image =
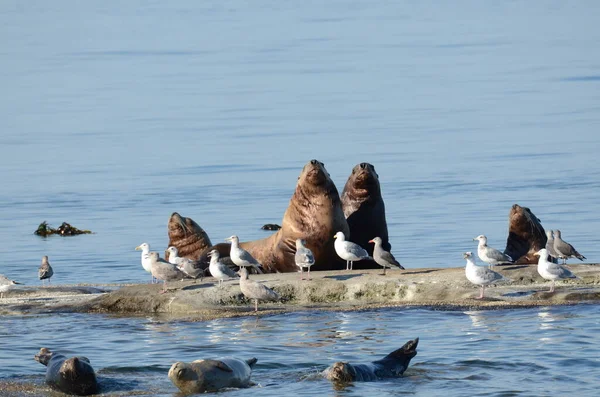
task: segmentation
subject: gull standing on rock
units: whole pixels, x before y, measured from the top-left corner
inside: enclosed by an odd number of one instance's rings
[[[248,278],[248,271],[245,267],[241,267],[238,273],[240,274],[240,289],[244,296],[245,296],[249,299],[253,299],[255,303],[255,312],[259,311],[258,310],[258,300],[269,301],[276,301],[280,299],[280,297],[276,292],[264,285]]]
[[[474,259],[475,260],[471,252],[465,252],[462,257],[467,260],[465,271],[466,278],[472,283],[481,286],[481,291],[479,297],[476,299],[484,299],[484,293],[485,285],[501,281],[508,281],[501,274],[494,271],[487,267],[475,265]]]
[[[334,237],[336,240],[334,244],[335,251],[340,258],[346,260],[347,266],[346,270],[352,270],[353,262],[358,261],[365,259],[372,259],[368,254],[368,252],[359,245],[349,241],[346,241],[344,233],[340,231],[335,234]]]
[[[303,268],[308,268],[308,274],[307,279],[310,280],[310,267],[315,264],[315,259],[313,254],[311,250],[305,246],[305,241],[302,239],[297,239],[296,244],[295,263],[300,269],[300,279],[303,280]]]
[[[542,278],[552,281],[551,287],[549,292],[554,292],[555,285],[555,281],[559,279],[572,278],[578,278],[571,271],[563,266],[554,263],[547,260],[548,256],[548,253],[546,249],[542,249],[537,252],[534,255],[539,257],[537,268],[538,272]]]
[[[21,283],[15,281],[10,279],[5,276],[0,274],[0,299],[4,298],[4,293],[8,291],[13,288],[14,285],[21,284]]]
[[[222,283],[225,278],[235,278],[236,276],[235,272],[226,265],[220,261],[220,253],[216,250],[212,250],[207,254],[210,258],[209,270],[212,276],[213,277],[218,280],[218,285],[222,287]]]
[[[50,279],[53,275],[53,270],[49,262],[48,257],[49,256],[43,256],[41,262],[41,264],[38,270],[38,274],[39,278],[42,282],[42,286],[44,286],[44,280],[46,279],[48,280],[48,284],[50,284]]]
[[[373,253],[373,257],[374,261],[383,267],[383,275],[387,274],[386,273],[386,268],[392,268],[393,265],[403,270],[405,269],[395,258],[390,252],[384,250],[382,246],[382,240],[380,237],[376,237],[369,241],[369,243],[374,243],[375,245]]]
[[[480,235],[472,239],[475,240],[479,240],[478,249],[477,253],[480,259],[484,262],[492,266],[504,263],[511,263],[514,261],[510,256],[503,253],[496,249],[492,248],[487,245],[487,237],[484,235]]]
[[[561,239],[561,231],[557,229],[558,230],[554,230],[554,248],[559,258],[563,259],[563,264],[566,264],[566,260],[570,257],[574,257],[582,261],[587,258],[582,255],[570,244]]]
[[[547,242],[545,248],[546,249],[548,254],[554,258],[558,258],[559,255],[556,252],[554,248],[554,234],[552,230],[548,230],[547,232],[546,230]]]
[[[170,246],[167,250],[169,253],[169,263],[177,265],[178,268],[189,277],[196,280],[199,276],[202,282],[204,274],[204,270],[201,265],[201,261],[196,261],[183,257],[178,257],[178,250],[175,246]]]
[[[170,263],[160,258],[158,252],[150,252],[149,256],[151,263],[151,270],[152,276],[159,280],[163,280],[163,290],[159,293],[165,293],[167,290],[167,281],[175,281],[184,279],[186,276],[183,272],[178,269],[177,266]]]
[[[144,242],[135,248],[135,250],[141,250],[141,263],[143,267],[143,269],[149,273],[152,273],[151,270],[150,249],[150,248],[149,244]],[[151,276],[151,283],[155,283],[155,279],[154,276]]]
[[[249,253],[245,250],[239,246],[239,238],[235,235],[231,236],[225,240],[231,242],[230,257],[234,264],[239,267],[247,267],[249,266],[255,268],[258,273],[263,273],[261,269],[262,265]]]

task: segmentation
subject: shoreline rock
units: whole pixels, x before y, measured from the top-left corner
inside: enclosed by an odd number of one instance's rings
[[[258,315],[269,315],[302,311],[352,311],[391,307],[428,307],[443,310],[501,309],[556,305],[570,305],[585,302],[600,302],[600,267],[593,265],[572,265],[568,266],[582,279],[559,283],[555,293],[548,293],[549,285],[537,274],[536,265],[514,265],[510,266],[498,266],[494,269],[512,280],[512,284],[499,284],[486,289],[487,299],[477,301],[478,288],[467,281],[464,275],[464,268],[431,268],[388,271],[386,276],[381,275],[381,270],[367,270],[311,272],[312,281],[300,280],[297,273],[283,273],[254,275],[253,280],[262,281],[282,296],[282,303],[261,303],[259,313],[254,313],[252,304],[242,296],[237,280],[225,282],[222,288],[217,287],[214,279],[208,278],[201,282],[186,281],[169,283],[168,293],[159,294],[162,284],[142,284],[54,286],[48,288],[24,287],[11,290],[6,298],[0,301],[0,314],[14,314],[68,312],[99,313],[123,316],[153,315],[179,319],[200,320]]]

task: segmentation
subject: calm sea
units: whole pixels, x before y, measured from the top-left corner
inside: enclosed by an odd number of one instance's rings
[[[134,247],[145,241],[162,253],[167,243],[166,223],[173,210],[195,219],[216,243],[235,233],[244,241],[266,236],[260,225],[280,222],[303,164],[314,158],[324,162],[340,192],[355,163],[374,163],[381,181],[393,251],[405,267],[462,267],[462,251],[475,249],[474,235],[487,234],[491,247],[505,247],[508,211],[514,202],[531,208],[547,229],[561,228],[564,237],[592,262],[599,262],[600,132],[600,3],[593,1],[468,2],[400,1],[309,2],[271,1],[86,2],[56,1],[3,1],[0,7],[0,174],[3,182],[0,191],[0,273],[30,285],[37,285],[37,268],[42,255],[49,255],[57,284],[148,281]],[[537,395],[578,390],[591,396],[598,387],[596,307],[565,308],[468,314],[421,311],[369,312],[371,330],[363,322],[364,314],[316,314],[277,316],[259,320],[254,332],[233,332],[253,319],[194,324],[67,315],[0,319],[0,377],[40,376],[42,368],[31,360],[38,347],[56,339],[56,346],[86,354],[109,374],[137,365],[145,352],[154,359],[141,384],[171,393],[164,372],[171,361],[228,353],[233,343],[245,343],[243,352],[260,358],[256,377],[266,394],[333,394],[328,384],[295,382],[309,370],[339,358],[368,361],[421,334],[423,347],[407,380],[375,383],[343,391],[339,395],[392,395],[401,390],[416,394]],[[31,234],[43,220],[57,227],[63,220],[96,234],[67,238],[40,238]],[[331,329],[334,342],[321,351],[319,329]],[[85,324],[69,331],[60,325],[67,321]],[[266,343],[275,328],[281,344]],[[550,337],[538,335],[551,318]],[[348,327],[351,339],[334,337]],[[92,329],[97,335],[92,345],[88,336]],[[50,327],[51,339],[39,332]]]

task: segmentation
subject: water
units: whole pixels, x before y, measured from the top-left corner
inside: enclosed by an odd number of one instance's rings
[[[258,386],[251,390],[252,395],[269,396],[294,395],[387,396],[402,394],[412,395],[483,396],[531,396],[576,394],[580,396],[596,396],[600,371],[598,335],[600,329],[600,306],[583,304],[575,310],[571,307],[553,307],[494,311],[442,312],[418,309],[379,310],[357,313],[300,313],[260,318],[230,319],[193,323],[167,322],[150,318],[116,318],[72,314],[41,316],[35,319],[36,326],[29,326],[18,337],[12,334],[16,325],[34,323],[22,318],[9,318],[0,325],[0,350],[3,354],[3,372],[8,372],[8,381],[18,381],[33,385],[33,395],[44,395],[43,367],[32,359],[33,354],[17,357],[24,350],[37,352],[41,340],[48,341],[47,331],[53,334],[51,344],[68,352],[85,354],[90,357],[106,390],[116,394],[127,395],[137,393],[164,396],[176,396],[177,390],[166,377],[170,365],[177,360],[190,361],[200,358],[234,355],[246,358],[255,356],[259,359],[252,379]],[[403,378],[358,384],[336,391],[330,382],[317,374],[335,361],[366,362],[382,357],[417,335],[420,339],[417,355]],[[222,395],[248,395],[248,390],[233,390]],[[88,338],[93,332],[94,342]]]
[[[462,252],[476,248],[472,237],[485,233],[492,247],[504,248],[509,208],[515,203],[530,207],[548,229],[561,228],[564,237],[593,263],[600,257],[598,200],[600,168],[596,166],[600,123],[600,33],[596,19],[600,6],[596,1],[564,2],[340,2],[314,3],[278,2],[73,2],[5,1],[0,8],[0,121],[0,173],[3,183],[0,192],[0,272],[27,284],[35,284],[40,257],[48,254],[55,270],[55,284],[147,281],[134,247],[145,241],[161,252],[167,243],[166,222],[173,210],[197,220],[216,243],[236,232],[244,241],[264,237],[261,224],[280,222],[302,166],[313,157],[324,162],[340,192],[355,163],[373,162],[380,176],[393,252],[406,267],[463,266]],[[437,394],[420,378],[430,379],[463,361],[468,373],[471,358],[461,358],[418,376],[419,366],[437,352],[446,358],[455,354],[455,344],[425,339],[412,376],[399,382],[425,394]],[[129,329],[118,346],[136,351],[140,344],[132,341],[150,321],[66,316],[54,320],[105,324],[116,333]],[[509,311],[484,315],[512,325],[495,349],[507,352],[536,312]],[[515,382],[498,380],[499,373],[510,373],[502,363],[480,378],[443,381],[445,389],[463,391],[471,382],[494,391]],[[555,364],[535,375],[513,371],[543,393],[551,386],[566,389],[577,376],[559,377]],[[31,234],[44,219],[56,227],[64,221],[97,234],[67,238],[39,238]],[[46,317],[2,318],[0,327],[25,339],[50,320]],[[416,331],[427,332],[431,325],[463,314],[431,312],[407,312],[420,319]],[[33,363],[6,365],[5,348],[0,351],[0,376],[39,374]],[[396,381],[365,385],[342,393],[383,394],[396,392]],[[569,309],[582,319],[571,330],[590,336],[591,307]],[[121,356],[110,364],[88,344],[80,346],[101,367],[126,365]],[[286,393],[307,393],[303,385],[281,380],[273,389]],[[12,345],[12,355],[30,358],[40,345]],[[284,346],[269,359],[287,367],[293,350]],[[202,324],[165,325],[187,335]],[[573,351],[566,337],[555,341],[552,351]],[[290,319],[275,317],[260,321],[279,327]],[[588,371],[587,364],[569,361],[570,369]],[[344,314],[353,327],[362,327],[356,316]],[[113,340],[107,334],[97,339],[101,348]],[[256,375],[269,379],[268,369],[260,366]],[[315,364],[323,364],[339,357],[333,354]],[[61,328],[56,337],[69,340]],[[221,353],[225,344],[220,340],[215,346]]]

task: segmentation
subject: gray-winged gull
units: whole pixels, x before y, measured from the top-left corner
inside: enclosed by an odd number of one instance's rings
[[[196,261],[183,257],[178,257],[178,250],[175,246],[170,246],[167,250],[169,253],[169,263],[174,264],[184,273],[189,277],[195,279],[199,278],[199,276],[202,281],[205,269],[202,266],[200,261]]]
[[[547,230],[546,233],[547,238],[547,242],[545,248],[546,249],[548,254],[554,258],[558,258],[559,255],[558,255],[554,249],[554,234],[552,230]]]
[[[243,294],[249,299],[253,299],[255,303],[255,311],[258,311],[258,300],[269,301],[276,301],[280,299],[280,297],[276,292],[264,285],[252,280],[248,279],[248,271],[245,267],[241,267],[238,273],[240,274],[240,289]]]
[[[549,292],[554,292],[555,285],[555,281],[559,279],[572,278],[578,278],[570,270],[558,264],[551,262],[547,260],[548,254],[546,249],[542,249],[537,252],[533,255],[539,256],[537,268],[539,274],[543,278],[552,282]]]
[[[151,274],[151,263],[149,253],[150,255],[150,246],[149,244],[144,242],[135,248],[135,250],[141,250],[141,263],[144,270]],[[152,275],[151,278],[151,283],[155,283],[155,279]]]
[[[385,251],[382,246],[382,240],[380,237],[376,237],[368,242],[375,244],[373,254],[373,258],[379,265],[383,267],[383,275],[387,274],[386,273],[386,268],[394,266],[404,270],[404,268],[395,258],[391,252]]]
[[[220,256],[219,251],[215,250],[211,250],[208,254],[210,258],[209,270],[212,276],[213,277],[218,280],[218,285],[221,286],[224,279],[227,278],[236,278],[236,273],[226,265],[220,261]]]
[[[263,273],[261,269],[262,265],[248,252],[244,249],[239,246],[239,238],[235,235],[231,236],[225,240],[231,242],[230,257],[234,264],[239,267],[252,267],[259,273]]]
[[[158,252],[150,252],[149,256],[151,263],[151,270],[152,276],[159,280],[163,280],[163,290],[160,292],[165,294],[167,286],[167,281],[183,280],[186,276],[177,266],[170,263],[160,258]]]
[[[14,285],[22,284],[20,283],[10,279],[5,276],[0,274],[0,299],[4,298],[4,293],[8,291],[14,287]]]
[[[53,275],[53,269],[50,264],[48,258],[48,256],[43,256],[41,262],[41,264],[38,270],[38,274],[39,278],[42,282],[42,286],[44,286],[44,280],[48,279],[48,284],[50,284],[50,279]]]
[[[368,254],[368,252],[359,245],[349,241],[346,241],[344,233],[340,231],[335,234],[334,237],[336,240],[334,243],[334,247],[337,254],[342,259],[346,260],[347,266],[346,270],[352,270],[353,262],[358,261],[365,259],[372,259]]]
[[[300,279],[303,280],[303,269],[306,268],[308,269],[308,274],[307,279],[310,280],[310,270],[311,266],[315,264],[315,259],[313,254],[311,250],[305,246],[305,240],[301,239],[297,239],[296,244],[295,263],[300,269]]]
[[[484,235],[480,235],[472,239],[475,240],[479,240],[477,253],[480,259],[484,262],[492,266],[504,263],[512,263],[513,259],[509,255],[505,254],[498,250],[490,247],[487,244],[487,237]]]
[[[557,229],[558,230],[554,230],[554,249],[558,255],[559,258],[563,259],[563,264],[566,264],[566,260],[570,257],[574,257],[582,261],[587,258],[582,255],[570,244],[565,241],[561,239],[561,231]]]
[[[465,271],[466,278],[472,283],[481,286],[481,291],[479,297],[476,299],[483,299],[484,295],[485,285],[501,281],[508,281],[500,273],[496,272],[485,266],[479,266],[475,263],[475,259],[471,252],[465,252],[463,256],[467,261]]]

